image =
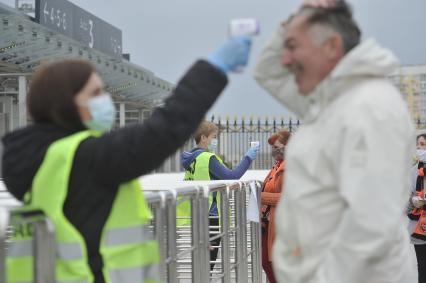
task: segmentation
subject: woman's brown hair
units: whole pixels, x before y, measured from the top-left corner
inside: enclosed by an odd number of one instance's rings
[[[268,142],[271,145],[273,145],[277,139],[278,139],[281,144],[286,145],[287,145],[289,139],[291,135],[292,134],[288,131],[286,130],[282,130],[275,133],[269,137]]]
[[[60,126],[68,130],[77,131],[85,128],[81,121],[74,98],[83,88],[91,76],[96,71],[93,65],[87,61],[75,59],[68,59],[55,62],[41,66],[35,73],[32,78],[28,95],[27,102],[28,111],[35,123],[52,123]]]

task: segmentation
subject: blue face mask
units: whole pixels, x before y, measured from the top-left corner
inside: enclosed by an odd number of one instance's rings
[[[103,132],[109,131],[112,127],[115,121],[116,113],[116,109],[112,99],[109,94],[104,94],[88,99],[87,106],[92,117],[92,119],[83,123],[88,129],[96,131]]]
[[[208,146],[208,150],[211,152],[215,152],[217,148],[218,142],[219,141],[215,138],[213,138]]]

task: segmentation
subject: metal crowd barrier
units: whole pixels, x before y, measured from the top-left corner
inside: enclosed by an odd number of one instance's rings
[[[191,282],[261,282],[262,278],[261,259],[261,228],[258,222],[247,221],[247,197],[250,193],[250,183],[254,185],[256,198],[259,208],[260,196],[260,183],[256,181],[227,184],[220,184],[204,186],[195,186],[170,190],[157,191],[145,194],[148,201],[151,205],[154,213],[153,227],[161,248],[163,280],[170,283]],[[211,228],[219,228],[219,232],[209,233],[209,208],[208,195],[217,192],[220,197],[220,226]],[[176,221],[180,219],[176,215],[176,206],[183,201],[191,201],[191,226],[176,226]],[[216,261],[215,268],[211,273],[210,268],[210,241],[221,237],[220,254],[220,260]]]
[[[3,227],[2,231],[0,231],[0,283],[6,283],[5,260],[8,251],[6,250],[11,248],[7,240],[10,233],[17,232],[7,228],[8,227],[19,227],[18,229],[24,230],[33,236],[32,252],[35,260],[33,268],[34,280],[35,283],[40,283],[55,282],[54,276],[55,270],[55,244],[54,228],[51,222],[41,210],[28,210],[26,211],[15,211],[11,213],[6,212],[2,212]],[[3,214],[9,214],[5,217]]]
[[[164,282],[177,283],[192,282],[196,283],[219,282],[251,282],[255,283],[262,282],[261,253],[261,231],[260,222],[247,221],[247,203],[250,195],[256,197],[257,207],[260,207],[260,182],[255,181],[226,184],[199,185],[176,189],[168,189],[145,192],[145,197],[151,208],[154,216],[150,224],[160,248],[161,261],[160,266],[161,277]],[[54,232],[50,221],[43,216],[42,212],[38,212],[15,214],[11,218],[15,225],[22,223],[34,225],[34,237],[35,273],[37,283],[49,283],[54,282],[54,257],[55,253]],[[209,195],[216,191],[220,199],[220,225],[216,227],[209,227]],[[181,202],[189,199],[191,205],[190,226],[177,226],[176,206]],[[5,272],[4,263],[7,246],[6,233],[2,233],[0,237],[0,266],[1,274],[0,283],[5,282]],[[221,237],[221,243],[219,247],[219,260],[216,261],[214,270],[210,271],[210,241]],[[211,233],[211,228],[219,229],[216,233]]]

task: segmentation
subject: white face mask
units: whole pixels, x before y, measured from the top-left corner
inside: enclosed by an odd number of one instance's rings
[[[426,150],[421,149],[417,149],[416,151],[416,155],[417,159],[421,162],[426,162]]]
[[[208,146],[208,150],[211,152],[215,152],[217,148],[218,142],[219,141],[215,138],[213,138],[210,142],[210,144]]]
[[[107,93],[101,95],[90,98],[87,103],[87,106],[92,117],[92,119],[84,122],[85,125],[88,129],[96,131],[103,132],[109,131],[112,127],[115,121],[116,113],[116,109],[111,96]]]

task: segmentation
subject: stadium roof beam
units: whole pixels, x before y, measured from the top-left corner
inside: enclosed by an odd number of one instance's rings
[[[52,30],[35,22],[28,16],[18,11],[0,3],[0,31],[2,35],[0,39],[0,73],[33,73],[41,63],[59,59],[72,58],[87,59],[93,63],[105,81],[106,89],[111,91],[114,96],[119,98],[126,103],[130,103],[137,107],[143,108],[157,106],[172,91],[174,85],[160,78],[156,77],[154,73],[140,66],[135,65],[120,57],[116,57],[91,48],[83,43]]]

